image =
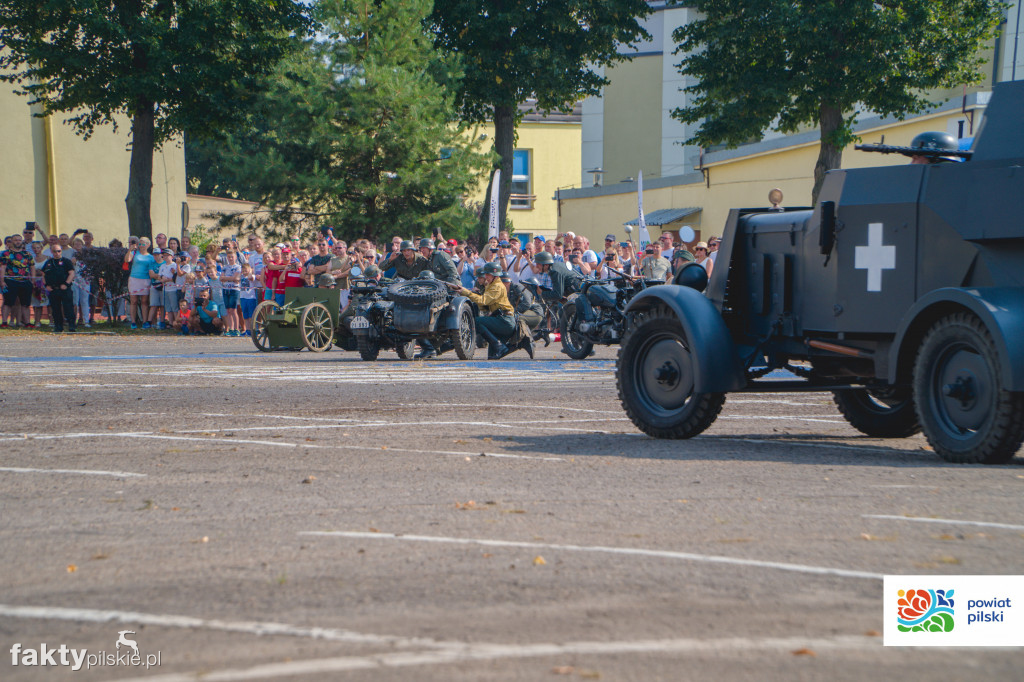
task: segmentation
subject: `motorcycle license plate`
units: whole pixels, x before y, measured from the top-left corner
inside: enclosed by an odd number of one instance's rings
[[[370,325],[369,320],[365,317],[360,316],[356,316],[351,319],[350,325],[350,329],[367,329]]]

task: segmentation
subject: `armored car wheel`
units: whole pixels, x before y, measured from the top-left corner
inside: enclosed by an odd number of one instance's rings
[[[562,308],[560,319],[560,325],[561,343],[563,351],[571,358],[580,360],[585,359],[593,353],[593,344],[586,340],[578,329],[579,321],[575,301],[569,301]]]
[[[275,301],[261,301],[254,310],[252,316],[252,326],[251,339],[258,350],[264,352],[269,352],[275,349],[270,343],[268,329],[268,316],[276,312],[280,307]]]
[[[832,392],[834,401],[846,420],[855,428],[866,435],[878,438],[902,438],[912,436],[920,431],[920,426],[912,397],[908,389],[883,388],[885,389],[852,389]]]
[[[725,401],[725,393],[694,393],[694,365],[702,360],[692,353],[682,326],[670,310],[660,308],[653,311],[635,326],[624,340],[619,351],[616,374],[619,399],[631,420],[640,430],[654,437],[678,439],[694,437],[706,429],[715,421]]]
[[[305,347],[315,352],[325,352],[331,349],[334,333],[330,312],[326,306],[318,302],[314,302],[304,308],[300,318],[299,326],[303,337]]]
[[[375,340],[370,339],[367,335],[357,335],[357,349],[362,360],[367,361],[375,361],[378,357],[380,350],[380,344]]]
[[[445,301],[448,295],[447,285],[443,282],[435,280],[408,280],[390,285],[388,289],[389,297],[396,303],[415,306],[427,306]]]
[[[395,348],[398,357],[403,360],[412,360],[415,354],[416,343],[414,339],[405,343],[397,345]]]
[[[459,317],[459,325],[457,329],[451,330],[450,334],[450,338],[458,358],[464,360],[471,360],[474,356],[478,346],[475,328],[475,321],[472,310],[468,305],[463,307]]]
[[[970,313],[959,313],[939,319],[925,336],[915,362],[913,382],[918,415],[927,441],[944,460],[959,463],[1001,464],[1011,460],[1024,440],[1024,393],[1006,391],[1002,385],[999,358],[991,333],[979,319]]]

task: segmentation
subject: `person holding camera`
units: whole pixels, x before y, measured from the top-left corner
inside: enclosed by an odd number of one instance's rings
[[[196,308],[188,323],[191,334],[202,334],[219,335],[223,326],[223,321],[217,304],[210,300],[209,289],[199,289],[196,293]]]
[[[602,259],[597,265],[595,274],[597,279],[602,280],[606,280],[622,276],[618,273],[625,273],[624,266],[620,260],[616,248],[609,248],[604,254]]]
[[[671,274],[671,264],[669,260],[662,257],[661,252],[662,248],[660,243],[655,241],[648,245],[645,250],[645,257],[641,264],[641,274],[645,279],[658,280],[658,279],[667,281]]]

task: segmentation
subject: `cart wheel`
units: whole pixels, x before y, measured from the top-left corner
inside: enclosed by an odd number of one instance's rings
[[[252,318],[252,328],[251,339],[258,350],[262,352],[269,352],[275,349],[269,341],[268,324],[268,316],[281,308],[275,301],[263,301],[258,304],[253,313]]]
[[[314,302],[305,307],[300,318],[299,326],[303,336],[305,347],[315,352],[326,352],[332,347],[334,332],[329,309],[320,302]]]

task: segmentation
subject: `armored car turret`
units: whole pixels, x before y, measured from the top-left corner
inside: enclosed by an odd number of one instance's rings
[[[729,391],[832,391],[840,411],[855,428],[874,437],[905,437],[922,431],[937,453],[947,461],[997,463],[1011,460],[1024,440],[1024,131],[1024,82],[997,85],[972,149],[963,161],[830,171],[815,208],[731,210],[710,282],[690,277],[691,286],[673,285],[653,288],[634,299],[629,310],[645,312],[644,321],[622,342],[617,373],[620,400],[633,422],[650,436],[685,439],[703,431],[715,420]],[[776,369],[788,369],[797,379],[783,380],[764,378]]]

